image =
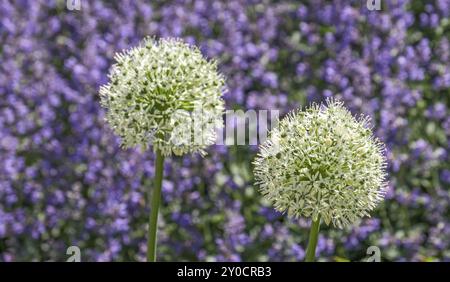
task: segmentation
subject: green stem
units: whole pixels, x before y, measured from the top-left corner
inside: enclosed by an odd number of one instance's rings
[[[163,169],[164,158],[158,149],[156,152],[154,188],[151,205],[151,210],[149,220],[148,236],[147,255],[147,261],[152,262],[156,262],[156,247],[157,227],[158,215],[161,197],[161,192],[163,173]]]
[[[311,226],[309,237],[308,247],[307,248],[305,260],[307,262],[313,262],[315,258],[315,252],[318,240],[318,236],[320,227],[320,216],[318,216],[317,220],[313,220]]]

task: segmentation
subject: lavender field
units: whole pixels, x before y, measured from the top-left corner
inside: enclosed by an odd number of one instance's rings
[[[0,261],[66,261],[68,246],[79,246],[82,261],[145,261],[149,199],[154,173],[154,152],[121,148],[119,139],[105,121],[105,109],[100,106],[99,88],[108,82],[107,76],[116,52],[135,46],[146,36],[161,38],[176,37],[198,47],[206,58],[215,58],[228,90],[223,95],[226,109],[279,110],[281,117],[293,109],[331,97],[342,100],[354,115],[362,114],[371,116],[375,134],[386,146],[388,185],[385,200],[358,224],[340,229],[322,225],[316,252],[319,261],[368,261],[367,249],[372,246],[379,248],[382,261],[450,261],[450,0],[381,0],[381,10],[369,10],[365,0],[284,0],[167,0],[80,1],[80,9],[69,9],[65,0],[0,0],[0,177]],[[305,256],[310,220],[306,218],[292,219],[277,211],[262,197],[254,183],[253,162],[259,146],[213,145],[207,149],[207,156],[193,154],[168,158],[165,163],[158,236],[158,261],[302,261]]]

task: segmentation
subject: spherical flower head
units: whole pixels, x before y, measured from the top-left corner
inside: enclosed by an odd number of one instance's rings
[[[140,144],[143,149],[153,146],[154,151],[160,150],[164,156],[198,152],[204,153],[204,148],[214,143],[216,136],[216,128],[223,126],[222,115],[224,108],[224,103],[221,97],[224,90],[225,81],[222,75],[218,73],[216,62],[205,59],[198,48],[189,45],[178,39],[162,39],[146,38],[138,46],[117,54],[115,58],[116,62],[111,68],[109,75],[109,83],[100,88],[100,97],[101,105],[107,109],[106,119],[116,134],[120,136],[123,147],[133,147]],[[194,134],[202,138],[193,140]],[[195,112],[197,116],[193,118]]]
[[[360,218],[369,214],[383,198],[385,193],[385,172],[386,162],[384,154],[384,145],[372,135],[368,117],[354,118],[341,102],[329,99],[326,104],[320,105],[315,104],[305,110],[291,113],[279,122],[279,126],[271,132],[267,141],[260,146],[260,150],[254,162],[254,171],[256,182],[265,198],[274,204],[275,209],[281,212],[287,212],[289,216],[296,218],[302,216],[311,218],[316,221],[320,216],[328,226],[330,223],[339,228],[353,224]]]

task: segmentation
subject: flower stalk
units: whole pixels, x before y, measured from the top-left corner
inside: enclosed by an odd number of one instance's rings
[[[320,215],[317,219],[312,221],[310,231],[308,244],[305,258],[305,262],[314,262],[315,258],[315,252],[318,240],[318,236],[320,227]]]
[[[152,262],[156,262],[156,252],[157,230],[157,226],[159,209],[161,198],[162,181],[163,175],[164,165],[164,157],[159,149],[156,152],[155,176],[154,183],[154,189],[151,201],[151,208],[149,220],[148,236],[147,255],[147,261]]]

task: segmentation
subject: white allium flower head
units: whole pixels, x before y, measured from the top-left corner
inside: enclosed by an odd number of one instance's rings
[[[188,45],[179,39],[162,39],[146,38],[138,46],[116,54],[115,59],[116,63],[111,67],[109,75],[109,83],[100,88],[100,97],[101,105],[107,109],[106,118],[115,133],[121,137],[122,146],[129,147],[140,145],[145,149],[152,145],[154,151],[159,150],[166,156],[174,154],[179,155],[196,152],[204,153],[204,149],[215,142],[217,128],[223,125],[222,116],[224,109],[224,103],[221,97],[224,91],[225,79],[217,70],[217,65],[215,61],[205,59],[197,47]],[[179,132],[189,133],[189,138],[183,142],[177,141]],[[195,134],[203,135],[200,143],[191,141],[195,125]],[[191,113],[200,110],[194,124]]]
[[[265,198],[274,205],[275,209],[281,212],[287,212],[288,216],[295,217],[309,217],[315,220],[320,216],[328,226],[331,223],[339,229],[357,222],[361,218],[368,215],[384,197],[386,185],[386,172],[385,147],[378,139],[373,136],[368,117],[356,118],[344,107],[343,103],[329,98],[326,104],[314,104],[309,108],[291,113],[279,122],[279,126],[271,132],[266,143],[262,144],[259,152],[254,162],[254,171],[256,182]]]

